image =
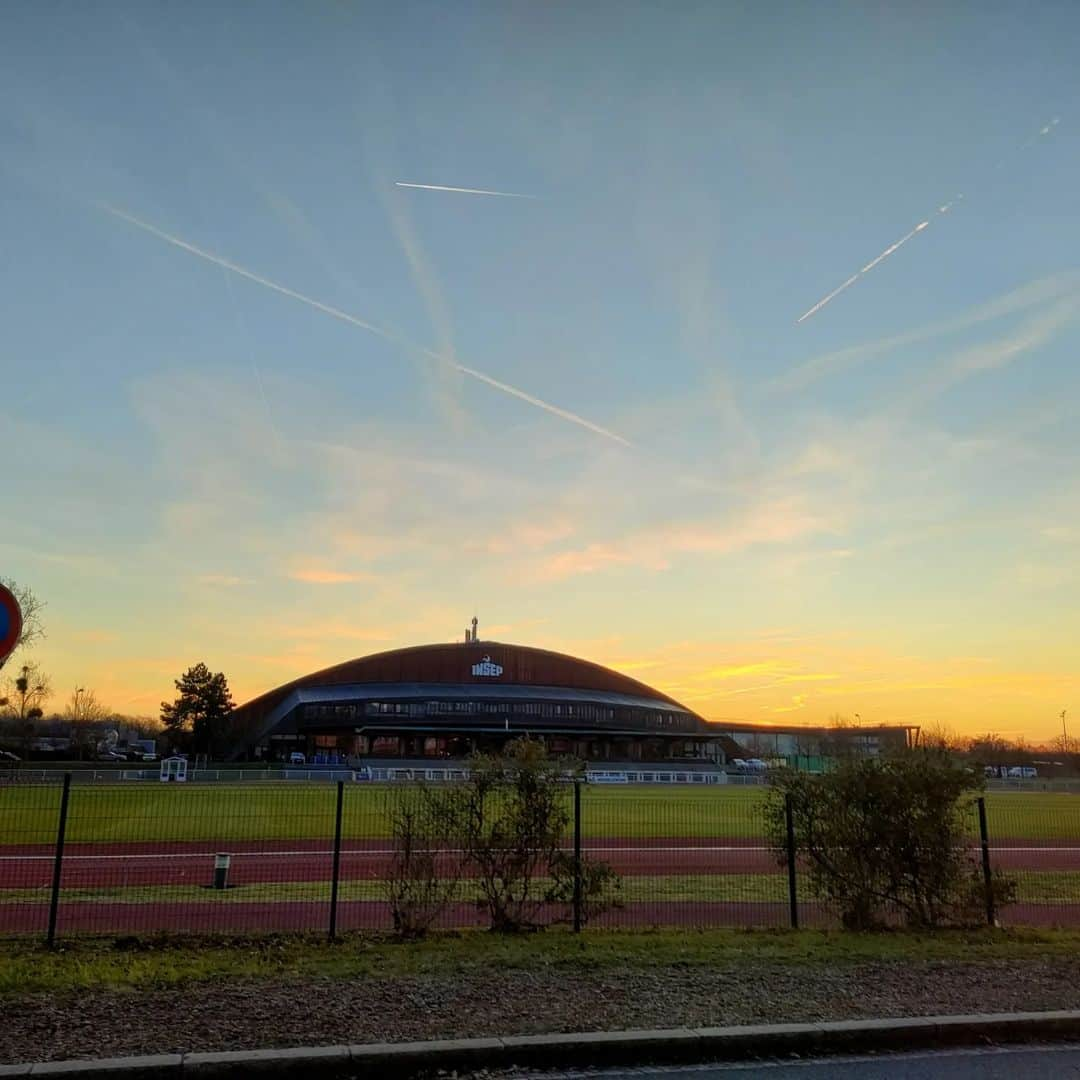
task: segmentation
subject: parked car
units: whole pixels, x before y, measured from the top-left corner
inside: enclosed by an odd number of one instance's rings
[[[306,765],[306,758],[304,753],[298,751],[290,752],[289,760],[289,764],[294,765]]]
[[[1029,766],[1013,766],[1008,769],[1008,778],[1013,779],[1029,779],[1038,777],[1038,771],[1035,767]]]

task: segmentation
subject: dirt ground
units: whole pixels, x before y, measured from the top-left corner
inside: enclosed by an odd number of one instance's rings
[[[498,970],[443,974],[346,977],[221,978],[156,988],[89,990],[9,996],[0,1003],[5,1021],[0,1030],[0,1061],[5,1063],[200,1050],[218,1050],[328,1043],[356,1043],[523,1033],[647,1028],[1080,1007],[1080,957],[943,961],[789,964],[776,961],[719,965],[641,964],[601,970]]]

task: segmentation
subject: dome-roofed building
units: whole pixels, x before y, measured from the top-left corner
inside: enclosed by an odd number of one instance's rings
[[[634,679],[589,661],[542,649],[478,639],[475,622],[463,642],[401,648],[346,662],[287,683],[237,708],[230,717],[233,757],[281,759],[294,752],[332,757],[459,758],[475,750],[496,750],[511,738],[526,734],[544,739],[552,751],[595,761],[724,761],[720,733],[713,733],[704,719],[670,697]]]

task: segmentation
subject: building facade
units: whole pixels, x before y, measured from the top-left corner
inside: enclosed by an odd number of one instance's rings
[[[308,761],[366,758],[462,758],[475,751],[497,751],[512,738],[525,735],[544,740],[554,754],[569,754],[587,761],[724,763],[723,738],[704,719],[669,696],[624,675],[585,660],[547,650],[478,639],[474,628],[463,643],[425,645],[386,652],[347,662],[288,683],[241,706],[232,713],[229,740],[233,759],[288,760],[292,753],[303,753]]]

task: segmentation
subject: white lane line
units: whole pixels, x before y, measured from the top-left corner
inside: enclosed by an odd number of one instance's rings
[[[768,853],[772,850],[766,846],[729,846],[631,847],[610,847],[583,845],[583,851],[609,853],[646,853],[660,855],[672,853]],[[65,854],[63,862],[109,860],[171,860],[214,857],[220,849],[201,852],[169,852],[146,854]],[[237,851],[228,853],[234,858],[256,858],[328,857],[333,855],[332,849],[319,850],[272,851]],[[1080,844],[1054,847],[990,847],[991,853],[1017,852],[1050,853],[1072,852],[1080,856]],[[360,856],[381,857],[395,854],[395,849],[343,849],[342,856]],[[0,861],[54,861],[54,854],[37,855],[0,855]],[[435,849],[437,853],[462,854],[461,849]],[[969,850],[978,851],[980,847],[973,845]]]

